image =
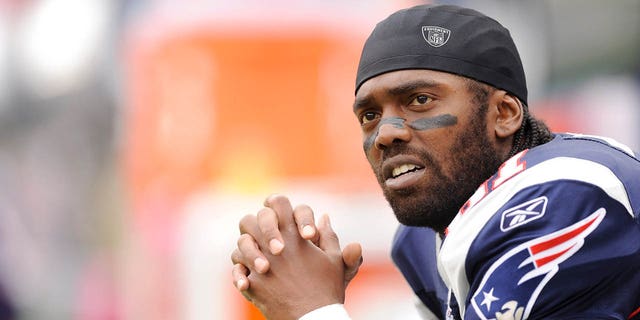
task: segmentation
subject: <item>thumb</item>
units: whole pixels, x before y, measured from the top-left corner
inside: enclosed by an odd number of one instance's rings
[[[321,249],[326,252],[340,252],[339,240],[336,234],[333,230],[330,223],[329,216],[325,213],[320,219],[320,225],[318,226],[319,236],[318,244]]]
[[[362,246],[358,243],[350,243],[343,249],[342,254],[343,259],[345,266],[345,284],[348,284],[356,275],[359,269],[363,262],[362,251]]]

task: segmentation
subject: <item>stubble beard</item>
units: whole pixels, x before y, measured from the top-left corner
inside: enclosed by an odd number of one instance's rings
[[[480,185],[497,171],[502,162],[496,149],[489,141],[485,120],[486,106],[483,105],[470,123],[469,129],[464,131],[456,140],[449,151],[450,175],[445,174],[442,164],[436,162],[431,154],[425,151],[412,149],[406,145],[395,145],[384,151],[391,155],[409,153],[420,157],[425,165],[430,181],[422,185],[397,191],[392,191],[385,188],[384,179],[380,170],[374,170],[386,198],[399,222],[405,225],[414,226],[428,227],[440,232],[444,231],[454,218],[458,211]]]

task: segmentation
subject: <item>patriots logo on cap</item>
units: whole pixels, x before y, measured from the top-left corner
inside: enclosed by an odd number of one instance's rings
[[[450,30],[442,27],[434,26],[422,26],[422,34],[424,38],[428,44],[434,47],[440,47],[446,44],[450,38],[451,32]]]
[[[571,257],[583,246],[586,237],[595,230],[605,217],[606,211],[603,207],[584,219],[570,226],[545,236],[528,241],[509,251],[499,259],[493,263],[484,276],[480,285],[471,298],[473,309],[481,319],[511,319],[516,320],[527,319],[539,295],[545,286],[557,272],[560,268],[559,264]]]

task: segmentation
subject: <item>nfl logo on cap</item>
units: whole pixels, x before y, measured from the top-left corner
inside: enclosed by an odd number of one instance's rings
[[[436,26],[422,26],[422,34],[424,38],[428,44],[434,47],[440,47],[446,44],[449,39],[451,32],[449,29],[444,28]]]

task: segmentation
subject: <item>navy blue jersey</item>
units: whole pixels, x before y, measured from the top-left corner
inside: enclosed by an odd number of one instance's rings
[[[416,293],[438,318],[489,319],[640,319],[640,163],[630,150],[610,139],[572,134],[558,134],[551,142],[522,152],[505,162],[496,174],[485,182],[461,209],[449,227],[439,250],[435,234],[423,228],[401,227],[394,241],[392,257]],[[449,308],[449,317],[445,314],[450,301],[459,301]]]
[[[449,290],[438,273],[436,261],[437,253],[441,241],[439,235],[431,229],[423,227],[413,227],[400,225],[396,233],[393,241],[394,245],[392,248],[391,255],[394,262],[399,268],[411,287],[413,291],[429,311],[431,318],[444,319],[448,311],[450,304]]]

